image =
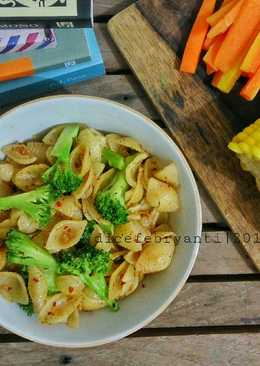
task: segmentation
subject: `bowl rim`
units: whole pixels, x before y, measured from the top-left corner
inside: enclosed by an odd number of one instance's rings
[[[101,97],[92,96],[77,94],[57,94],[57,95],[42,97],[22,103],[12,108],[0,115],[0,121],[11,114],[31,105],[50,100],[69,98],[67,99],[83,99],[96,101],[111,104],[141,118],[143,121],[159,131],[169,142],[174,148],[181,159],[186,172],[192,187],[195,201],[196,211],[196,218],[195,231],[194,235],[201,236],[202,232],[202,209],[200,196],[197,184],[190,166],[181,150],[171,137],[158,125],[151,119],[140,112],[135,110],[134,109],[116,101]],[[131,328],[101,340],[91,342],[87,341],[87,342],[82,341],[77,343],[68,343],[53,341],[43,340],[37,337],[24,334],[22,330],[18,330],[14,327],[4,325],[0,319],[0,325],[9,331],[17,335],[26,339],[43,345],[62,348],[88,348],[100,346],[115,342],[128,336],[143,328],[151,322],[165,310],[177,296],[187,281],[194,265],[199,251],[200,243],[196,242],[194,245],[194,249],[192,257],[189,264],[184,273],[181,280],[178,285],[169,297],[160,307],[141,322]]]

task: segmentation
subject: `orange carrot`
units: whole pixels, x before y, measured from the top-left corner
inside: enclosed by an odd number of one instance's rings
[[[180,69],[183,72],[191,73],[191,74],[195,73],[197,68],[202,50],[203,45],[209,26],[207,22],[207,18],[213,13],[216,4],[216,0],[203,0],[203,2],[196,19],[187,42],[181,64]]]
[[[239,0],[238,2],[236,1],[235,5],[231,7],[231,9],[212,27],[207,36],[209,38],[213,38],[220,34],[221,34],[227,31],[234,22],[238,16],[240,10],[244,0]]]
[[[207,64],[206,65],[206,69],[207,75],[211,75],[216,71],[212,68],[210,68],[212,67]]]
[[[236,60],[238,59],[248,46],[249,42],[254,34],[259,24],[260,16],[260,0],[244,0],[238,16],[236,20],[233,24],[229,30],[225,39],[217,55],[215,62],[216,67],[220,70],[224,72],[228,71],[236,64]]]
[[[225,4],[223,3],[221,7],[214,13],[209,17],[207,18],[207,22],[212,26],[216,25],[220,20],[224,18],[224,17],[233,7],[237,2],[237,0],[231,0]]]
[[[206,38],[203,44],[203,50],[207,50],[205,51],[209,50],[210,46],[214,43],[215,39],[216,38],[211,38],[211,39],[207,37]]]
[[[225,37],[226,36],[222,34],[217,37],[216,38],[214,42],[210,47],[203,59],[206,64],[216,71],[217,71],[217,68],[215,66],[215,59],[218,52],[222,44]]]
[[[241,70],[247,73],[255,73],[260,65],[260,32],[259,32],[249,50],[245,58],[241,67]]]
[[[249,101],[251,101],[255,98],[258,93],[260,89],[260,66],[257,71],[249,80],[246,84],[242,89],[240,95],[244,98]]]

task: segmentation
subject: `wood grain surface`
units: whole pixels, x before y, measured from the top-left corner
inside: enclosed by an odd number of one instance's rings
[[[238,118],[235,113],[222,102],[213,91],[206,87],[200,78],[181,74],[178,70],[179,61],[177,55],[154,30],[134,4],[114,17],[109,23],[109,30],[117,45],[146,91],[164,121],[188,159],[196,174],[202,182],[216,203],[232,229],[240,238],[241,242],[258,269],[260,269],[260,254],[259,237],[260,217],[257,213],[260,209],[260,194],[257,190],[254,181],[250,175],[242,172],[237,159],[227,148],[228,143],[236,131],[236,122]],[[164,14],[157,6],[156,17],[158,23],[168,22],[172,26],[167,28],[168,32],[181,34],[181,28],[178,24],[170,22],[168,18],[159,18]],[[179,15],[185,19],[185,13],[180,11],[193,6],[191,1],[174,1],[173,13],[178,13],[178,5],[180,8]],[[159,3],[163,5],[168,2],[157,0],[154,4]],[[143,1],[139,4],[146,3],[148,8],[148,2]]]

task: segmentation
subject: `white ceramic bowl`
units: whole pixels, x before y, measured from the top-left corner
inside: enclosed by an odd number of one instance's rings
[[[0,118],[0,142],[1,146],[17,141],[21,141],[29,139],[34,135],[54,125],[61,123],[82,122],[91,127],[105,131],[114,132],[131,136],[140,141],[146,149],[163,159],[175,161],[179,169],[181,182],[181,211],[172,219],[175,232],[182,238],[188,235],[191,239],[201,235],[202,220],[200,200],[197,186],[192,173],[182,153],[166,133],[151,121],[142,115],[122,105],[104,99],[80,96],[58,96],[38,100],[25,104],[8,112]],[[64,326],[42,326],[33,318],[28,318],[17,305],[8,303],[0,298],[0,324],[4,327],[17,334],[33,341],[48,345],[66,347],[87,347],[100,345],[117,340],[130,334],[145,326],[166,309],[180,291],[192,270],[199,248],[199,243],[184,244],[181,238],[170,267],[165,271],[145,278],[145,288],[140,288],[129,297],[121,302],[121,307],[119,312],[114,313],[107,309],[89,313],[82,313],[80,319],[80,329],[72,330]]]

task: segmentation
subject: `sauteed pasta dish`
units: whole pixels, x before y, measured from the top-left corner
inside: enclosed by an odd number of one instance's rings
[[[5,156],[0,165],[0,294],[8,301],[17,303],[29,315],[35,314],[41,323],[50,325],[64,323],[71,327],[79,327],[79,311],[92,311],[106,307],[113,311],[119,310],[119,300],[133,293],[143,281],[144,276],[164,270],[170,265],[175,249],[174,234],[168,223],[168,215],[179,209],[178,189],[180,184],[175,162],[164,163],[147,152],[140,143],[132,138],[112,133],[106,134],[79,124],[57,125],[40,139],[5,146],[2,150]]]

